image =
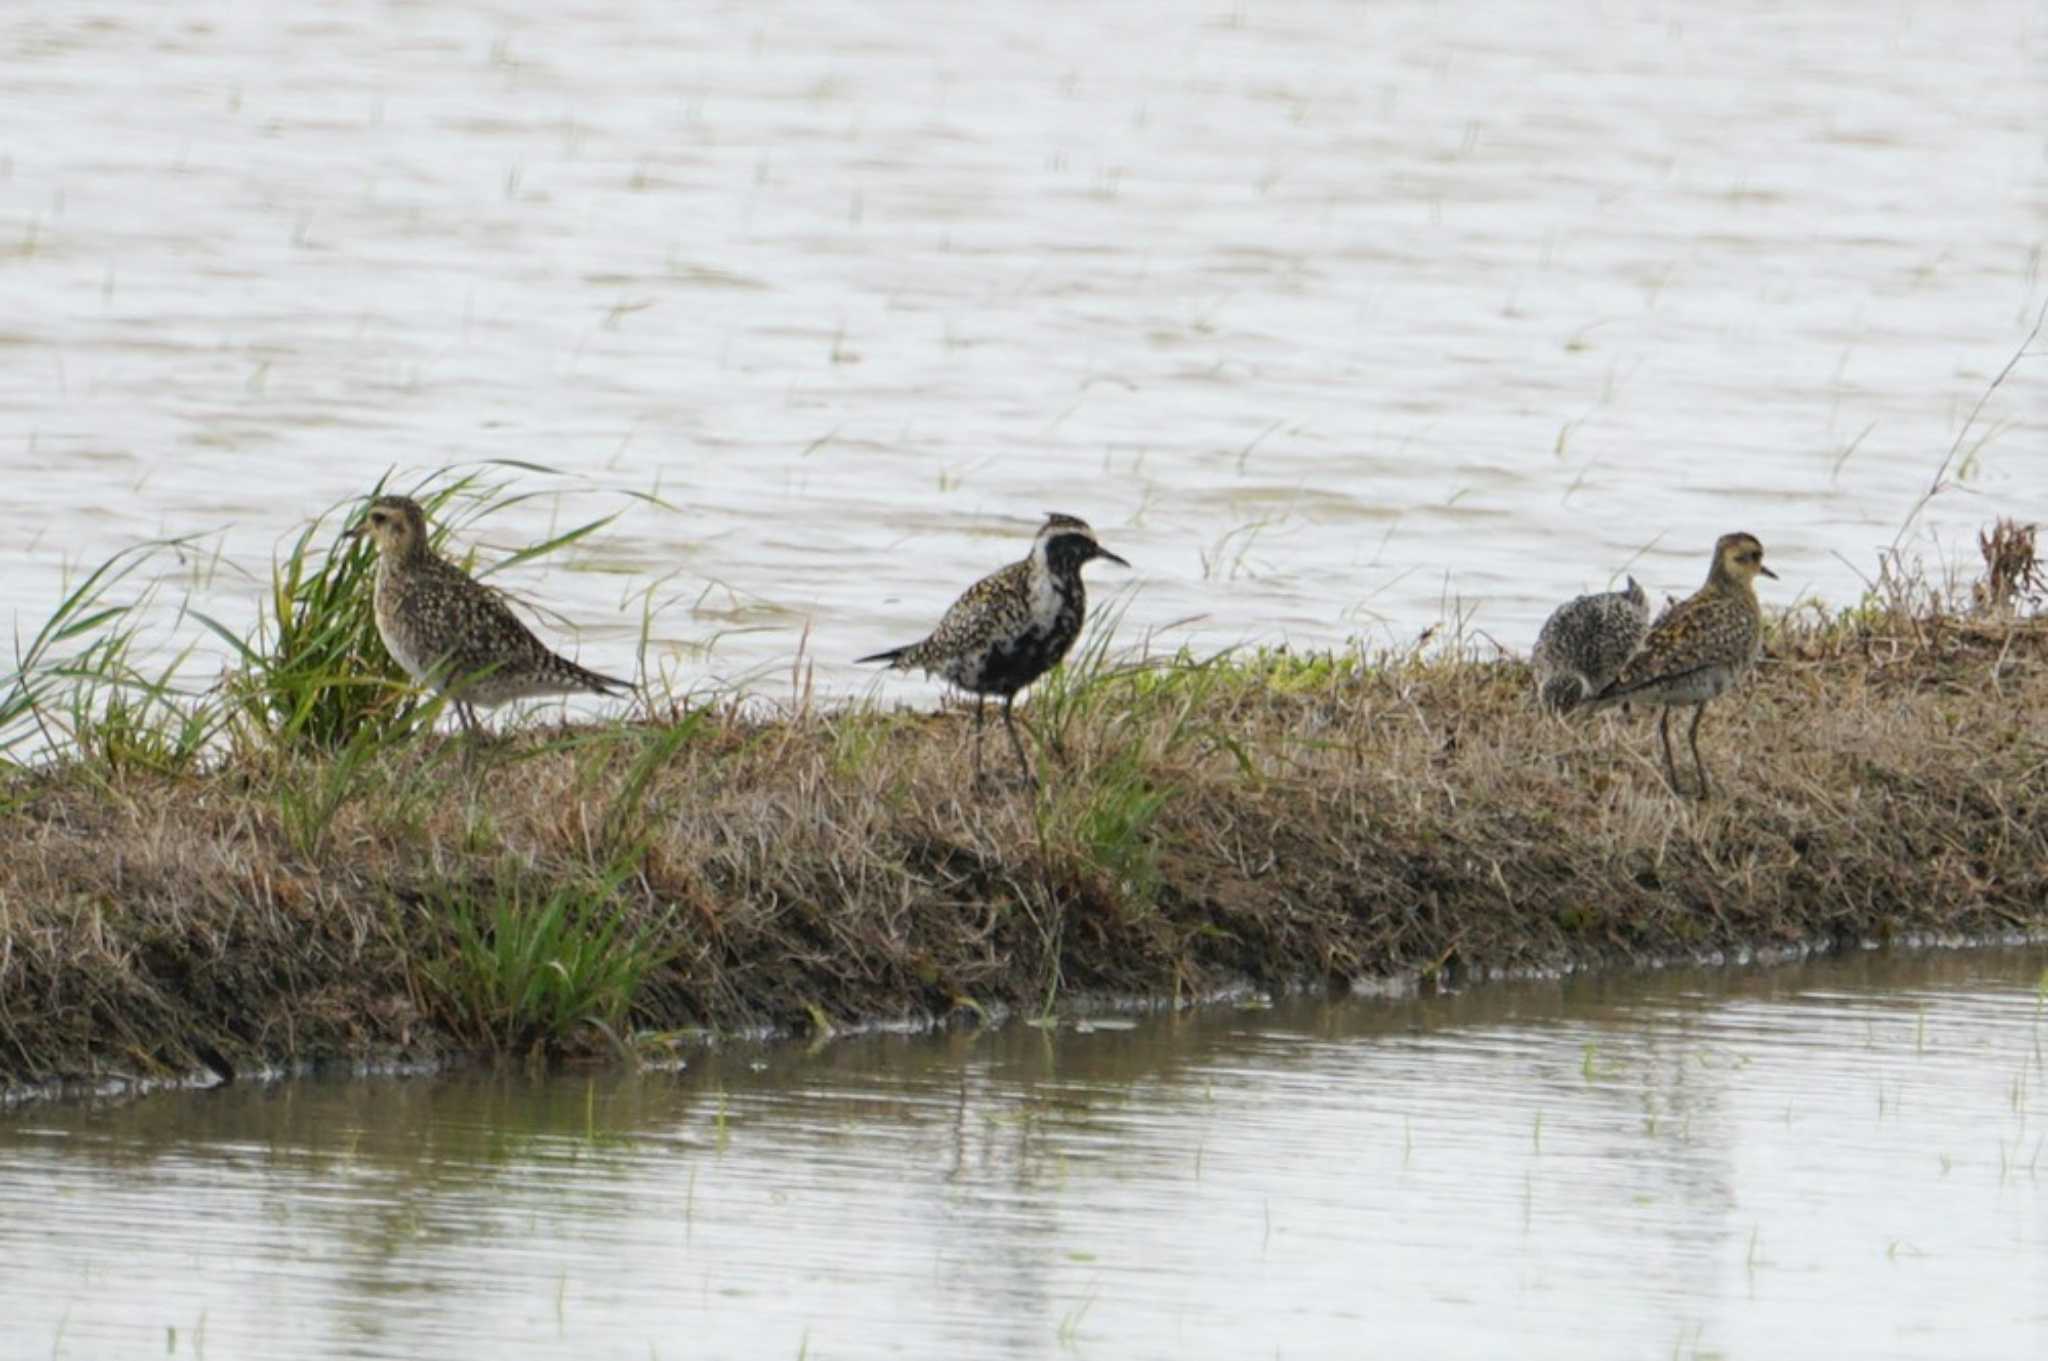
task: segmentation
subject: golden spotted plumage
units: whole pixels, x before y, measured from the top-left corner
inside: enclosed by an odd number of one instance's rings
[[[370,535],[379,549],[373,609],[380,637],[393,658],[414,680],[450,695],[465,726],[475,731],[474,705],[493,706],[523,698],[584,692],[611,694],[631,689],[626,683],[590,670],[557,655],[541,643],[496,593],[432,551],[424,511],[414,500],[401,496],[382,496],[372,502],[354,533]]]
[[[1594,710],[1623,702],[1660,707],[1659,729],[1667,776],[1675,793],[1680,788],[1668,735],[1669,710],[1692,705],[1694,713],[1688,736],[1704,799],[1710,788],[1696,740],[1705,705],[1732,687],[1755,665],[1762,634],[1762,614],[1754,583],[1758,575],[1777,577],[1763,562],[1763,547],[1753,535],[1737,532],[1723,535],[1716,543],[1706,584],[1654,624],[1643,644],[1615,678],[1588,706]]]

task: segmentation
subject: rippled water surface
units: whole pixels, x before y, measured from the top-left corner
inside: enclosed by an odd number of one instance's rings
[[[2048,10],[2018,3],[1610,4],[1029,4],[312,3],[206,8],[110,2],[16,7],[0,20],[10,90],[0,136],[1,613],[34,626],[78,569],[145,535],[202,535],[171,595],[242,622],[280,538],[384,472],[487,459],[532,459],[574,475],[486,530],[486,552],[624,505],[628,513],[557,569],[526,568],[511,584],[561,608],[595,665],[627,670],[647,591],[658,607],[651,660],[683,678],[780,684],[804,635],[828,690],[867,684],[846,659],[920,633],[959,586],[1013,556],[1045,507],[1085,513],[1136,566],[1125,630],[1183,642],[1405,640],[1454,609],[1506,647],[1523,648],[1554,599],[1631,569],[1659,594],[1693,587],[1716,532],[1760,533],[1784,577],[1770,598],[1849,600],[2046,299]],[[1936,499],[1925,522],[1953,550],[1996,509],[2042,517],[2045,367],[2021,365],[1964,441],[1966,486]],[[623,498],[658,490],[673,512]]]
[[[2048,950],[2034,948],[1481,987],[1457,996],[1214,1010],[1053,1034],[1018,1025],[991,1033],[846,1039],[817,1049],[728,1047],[671,1074],[298,1082],[96,1104],[42,1104],[0,1115],[0,1353],[9,1356],[405,1357],[1346,1356],[2032,1358],[2048,1354]]]

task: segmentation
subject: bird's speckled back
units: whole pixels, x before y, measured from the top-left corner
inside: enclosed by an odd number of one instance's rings
[[[1548,709],[1564,713],[1609,685],[1642,644],[1649,627],[1649,601],[1642,587],[1630,576],[1625,590],[1580,596],[1559,607],[1544,623],[1531,655],[1540,700]]]

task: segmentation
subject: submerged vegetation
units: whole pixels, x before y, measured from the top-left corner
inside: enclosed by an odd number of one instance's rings
[[[79,583],[0,685],[0,1082],[482,1052],[659,1052],[683,1033],[1047,1011],[1079,995],[1185,1000],[1238,984],[1354,983],[1932,936],[1983,936],[2048,928],[2048,632],[2028,531],[2004,525],[1985,535],[1986,579],[1968,588],[1924,582],[1890,559],[1862,603],[1836,615],[1811,605],[1770,621],[1759,673],[1712,714],[1719,798],[1703,803],[1669,797],[1643,716],[1564,722],[1538,711],[1527,665],[1455,637],[1407,650],[1126,655],[1104,616],[1019,711],[1044,787],[976,788],[968,778],[972,707],[933,714],[660,693],[610,723],[522,727],[479,748],[435,730],[442,705],[399,683],[367,616],[369,557],[330,512],[289,545],[251,637],[203,621],[230,644],[235,669],[205,692],[137,661],[135,588],[149,553],[124,554]],[[498,488],[440,481],[421,492],[446,519],[502,502]],[[578,540],[600,520],[517,555],[528,558]]]

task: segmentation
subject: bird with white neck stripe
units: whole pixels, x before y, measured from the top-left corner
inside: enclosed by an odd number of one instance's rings
[[[1127,560],[1101,546],[1087,522],[1070,515],[1049,512],[1027,556],[976,582],[951,605],[930,635],[921,641],[858,659],[939,675],[976,697],[974,766],[977,782],[981,776],[981,745],[986,697],[1002,697],[1002,718],[1027,783],[1037,783],[1015,728],[1012,711],[1016,694],[1056,665],[1073,645],[1086,615],[1086,593],[1080,569],[1098,557],[1129,568]]]

